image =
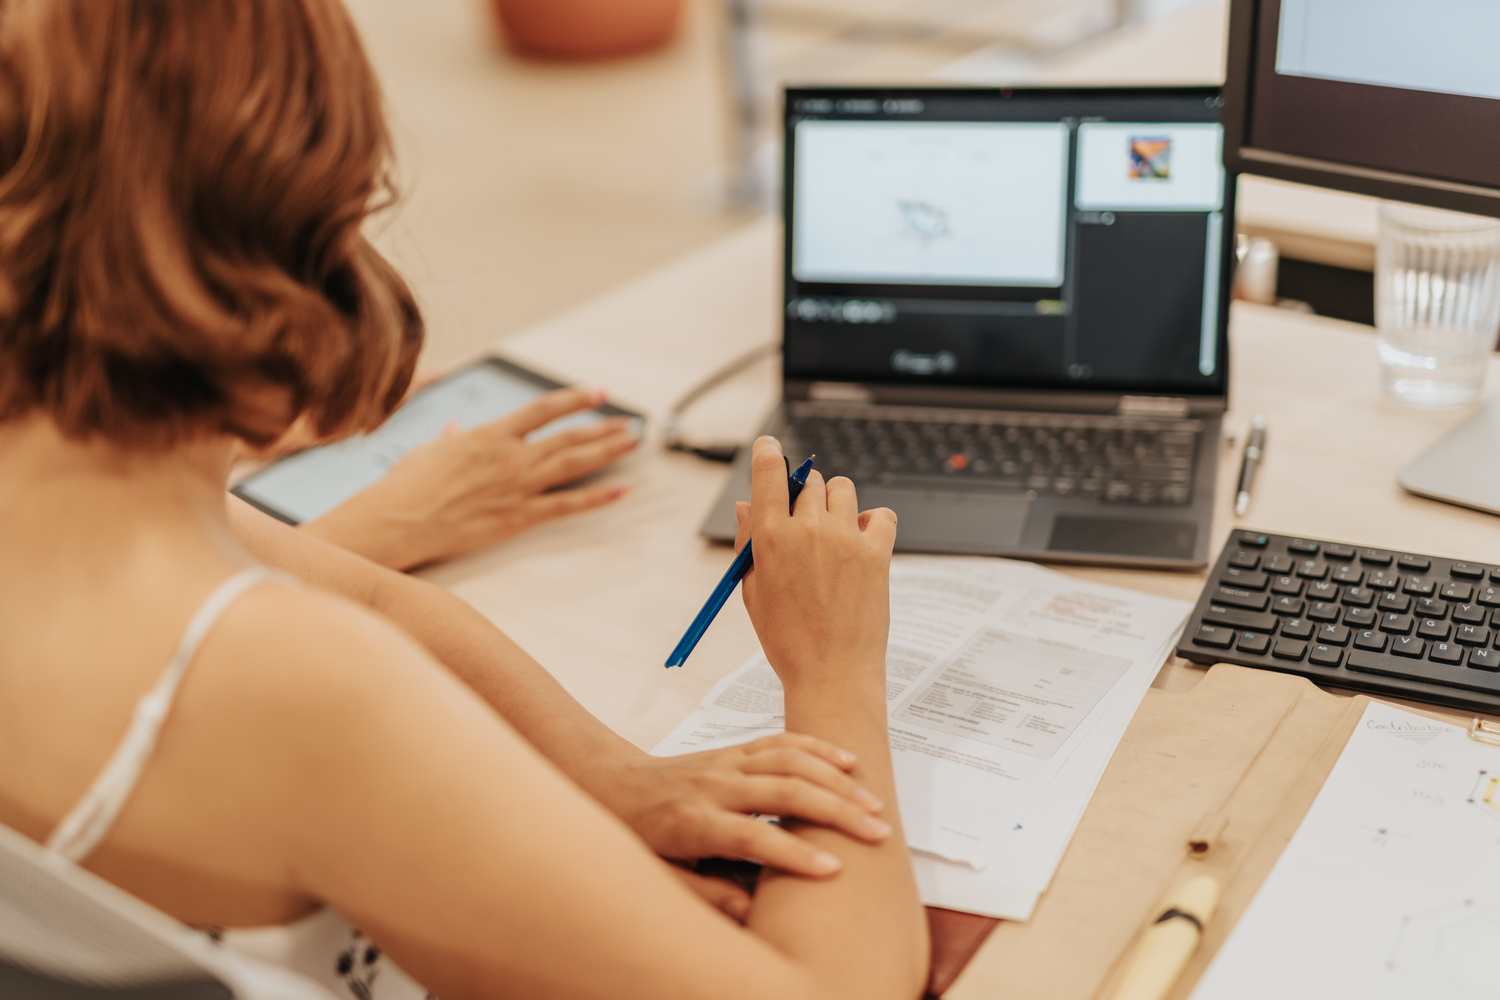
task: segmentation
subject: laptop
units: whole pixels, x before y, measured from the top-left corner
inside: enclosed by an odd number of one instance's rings
[[[1233,233],[1232,188],[1224,176],[1218,88],[1027,89],[1022,88],[789,88],[785,98],[783,398],[762,431],[776,435],[794,461],[813,453],[822,474],[853,479],[863,507],[889,506],[899,514],[897,550],[1018,556],[1052,561],[1186,568],[1206,565],[1228,376],[1227,321]],[[733,502],[749,496],[748,448],[741,451],[728,484],[701,529],[712,540],[733,540]]]

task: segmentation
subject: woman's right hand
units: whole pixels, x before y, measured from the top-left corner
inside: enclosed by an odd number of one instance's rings
[[[767,657],[789,691],[798,686],[828,684],[846,689],[852,683],[872,682],[883,690],[885,653],[889,624],[889,564],[896,534],[896,515],[886,507],[859,512],[855,487],[849,479],[839,476],[825,483],[819,472],[811,472],[793,513],[789,513],[786,463],[779,442],[765,435],[754,442],[752,456],[752,502],[737,504],[737,551],[754,535],[754,566],[743,582],[743,599]]]

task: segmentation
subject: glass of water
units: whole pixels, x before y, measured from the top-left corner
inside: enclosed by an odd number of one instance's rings
[[[1478,398],[1490,354],[1500,330],[1500,220],[1388,202],[1381,204],[1376,266],[1376,310],[1383,383],[1386,394],[1405,405],[1428,409],[1462,405]]]

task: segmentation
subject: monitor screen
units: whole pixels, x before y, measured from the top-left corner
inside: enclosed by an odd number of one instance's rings
[[[1391,198],[1487,214],[1500,214],[1500,63],[1493,51],[1500,36],[1500,3],[1465,0],[1233,0],[1226,100],[1227,150],[1231,168]]]
[[[1105,90],[861,90],[789,90],[787,97],[785,364],[788,379],[882,382],[922,381],[972,385],[1191,394],[1222,394],[1228,215],[1217,90],[1204,88]]]

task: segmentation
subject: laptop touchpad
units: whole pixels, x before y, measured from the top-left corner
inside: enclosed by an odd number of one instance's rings
[[[1187,559],[1192,558],[1198,527],[1194,522],[1163,521],[1124,517],[1062,516],[1056,518],[1047,548],[1052,551],[1082,552],[1086,553]]]
[[[858,491],[861,508],[885,506],[895,511],[898,517],[897,547],[905,549],[930,549],[956,551],[992,551],[1013,550],[1018,547],[1031,503],[1023,497],[974,494],[935,493],[926,491],[872,487]]]

